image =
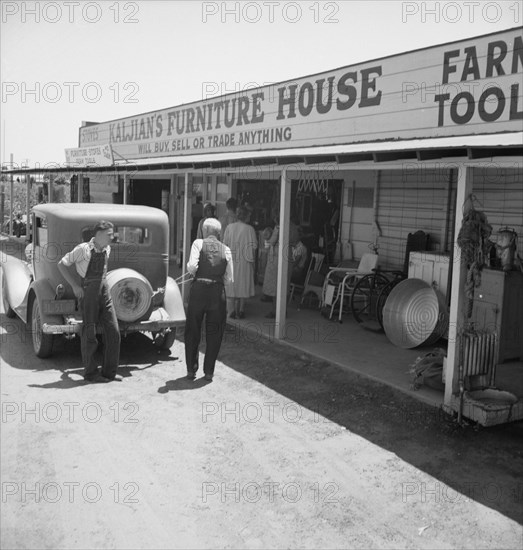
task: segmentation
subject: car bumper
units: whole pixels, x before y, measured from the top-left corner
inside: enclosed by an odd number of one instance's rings
[[[162,311],[156,310],[154,315],[156,318],[138,322],[119,322],[120,331],[123,335],[134,332],[158,332],[167,329],[185,326],[185,319],[177,320],[170,319],[161,307]],[[73,316],[64,316],[65,322],[61,324],[43,323],[42,328],[43,333],[48,334],[78,334],[81,332],[83,323],[81,319],[78,319]]]

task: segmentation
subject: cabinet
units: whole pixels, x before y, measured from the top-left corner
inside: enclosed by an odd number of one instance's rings
[[[481,275],[481,281],[480,286],[475,288],[472,317],[476,330],[496,330],[499,338],[499,351],[497,360],[498,364],[508,359],[523,358],[523,273],[516,271],[504,271],[487,268],[483,268]]]
[[[409,261],[408,278],[416,278],[421,279],[431,285],[437,290],[447,297],[449,282],[449,255],[429,252],[411,252]]]

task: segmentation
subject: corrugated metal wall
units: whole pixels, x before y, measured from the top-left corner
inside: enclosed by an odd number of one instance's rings
[[[494,240],[500,228],[508,226],[518,232],[518,246],[519,252],[523,257],[523,168],[493,168],[475,168],[472,173],[473,183],[473,192],[478,202],[474,204],[476,209],[484,211],[493,229],[492,240]]]
[[[403,269],[405,250],[408,233],[422,230],[430,234],[431,250],[445,253],[449,250],[452,237],[454,218],[456,179],[455,175],[449,167],[444,165],[439,169],[427,169],[413,163],[400,170],[383,170],[378,173],[377,219],[381,233],[379,245],[380,266],[390,269]]]

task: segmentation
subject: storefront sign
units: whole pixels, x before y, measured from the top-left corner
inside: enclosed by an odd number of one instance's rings
[[[86,147],[109,142],[122,158],[133,159],[215,152],[239,152],[389,140],[398,140],[520,131],[523,119],[523,33],[521,27],[492,34],[388,57],[303,78],[150,113],[80,128],[80,145]]]
[[[79,167],[88,166],[109,166],[113,164],[113,155],[111,145],[107,143],[103,145],[98,145],[94,144],[81,148],[75,148],[65,149],[66,159],[67,165]]]

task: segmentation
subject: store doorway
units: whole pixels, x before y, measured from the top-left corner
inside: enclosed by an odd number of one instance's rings
[[[274,225],[272,217],[274,212],[279,209],[279,202],[280,180],[236,180],[235,184],[236,188],[236,196],[239,205],[248,205],[252,210],[250,224],[258,231],[262,230],[269,226],[273,227]]]
[[[343,179],[328,179],[306,174],[303,178],[291,180],[291,200],[290,219],[296,225],[301,227],[303,233],[301,239],[307,250],[309,255],[313,252],[325,254],[326,265],[334,265],[341,256],[340,231],[343,188]],[[236,194],[239,204],[247,204],[252,208],[251,223],[259,235],[259,250],[263,252],[263,241],[260,236],[265,227],[274,227],[273,214],[280,208],[280,180],[235,180]],[[263,261],[259,260],[261,265],[257,266],[258,282],[263,278]]]
[[[297,225],[301,226],[306,236],[306,245],[310,250],[324,254],[328,265],[333,265],[336,258],[340,258],[340,231],[343,183],[343,179],[329,179],[317,177],[311,175],[311,177],[306,176],[300,179],[292,180],[291,195],[291,218]]]
[[[150,179],[131,179],[129,187],[129,204],[149,206],[161,209],[168,212],[168,202],[166,206],[165,196],[169,194],[170,190],[170,180]]]

